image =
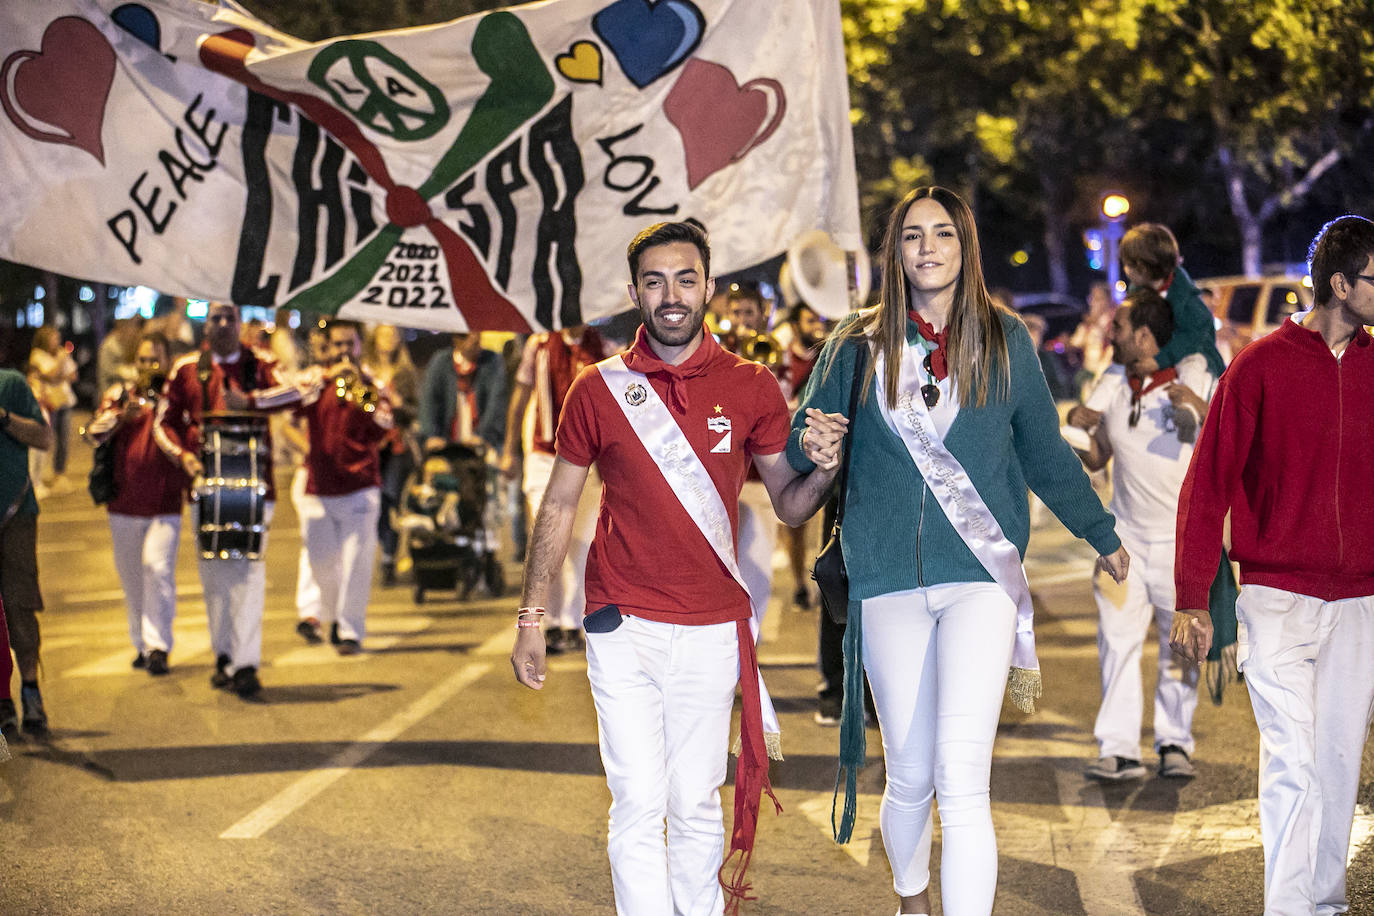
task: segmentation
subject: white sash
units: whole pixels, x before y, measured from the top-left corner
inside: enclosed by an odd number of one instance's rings
[[[688,515],[704,536],[721,562],[749,597],[749,589],[737,564],[735,543],[726,507],[712,478],[675,419],[644,375],[630,370],[617,354],[597,364],[599,372],[636,435]],[[760,671],[758,679],[765,739],[771,750],[778,744],[768,736],[781,734],[778,719]],[[753,638],[757,644],[762,612],[749,619]]]
[[[1029,586],[1018,550],[1005,534],[957,458],[945,447],[921,394],[921,350],[904,343],[898,381],[898,402],[895,410],[891,409],[882,393],[881,380],[884,376],[884,358],[880,351],[875,357],[878,405],[887,425],[899,436],[953,528],[996,582],[1017,605],[1016,637],[1013,651],[1011,697],[1018,707],[1031,712],[1034,697],[1039,695],[1039,679],[1033,628],[1033,608]],[[1027,673],[1018,677],[1017,668]]]

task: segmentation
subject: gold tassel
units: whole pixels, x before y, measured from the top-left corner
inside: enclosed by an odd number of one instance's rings
[[[772,760],[780,761],[784,759],[781,747],[781,737],[779,732],[765,732],[764,736],[767,755]],[[731,748],[731,753],[738,757],[742,752],[742,735],[737,735],[736,739]]]
[[[1011,667],[1008,685],[1008,694],[1012,704],[1018,709],[1028,714],[1035,712],[1035,700],[1042,696],[1042,680],[1040,671],[1036,669],[1028,669]]]

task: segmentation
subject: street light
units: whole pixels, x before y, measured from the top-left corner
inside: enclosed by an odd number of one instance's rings
[[[1118,246],[1124,234],[1124,219],[1130,208],[1130,203],[1127,197],[1117,192],[1110,192],[1104,195],[1100,203],[1100,211],[1103,218],[1102,226],[1105,243],[1105,257],[1108,285],[1113,299],[1119,303],[1124,297],[1119,290],[1120,266],[1118,255]]]

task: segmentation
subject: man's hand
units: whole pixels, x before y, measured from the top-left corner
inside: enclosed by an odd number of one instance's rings
[[[536,690],[542,689],[546,676],[546,651],[545,640],[542,630],[538,627],[518,628],[511,659],[515,677],[519,683]]]
[[[1175,610],[1170,631],[1170,647],[1177,656],[1192,664],[1200,664],[1206,657],[1211,647],[1213,636],[1213,628],[1209,610]]]
[[[839,466],[843,439],[848,427],[849,421],[844,415],[837,413],[828,414],[814,408],[806,408],[806,429],[802,432],[801,443],[803,454],[819,468],[823,470],[833,470]]]
[[[1176,408],[1191,407],[1200,419],[1205,417],[1208,411],[1208,403],[1189,387],[1178,383],[1172,383],[1164,389],[1172,404]]]
[[[231,387],[226,387],[224,391],[225,402],[228,409],[233,410],[245,410],[250,408],[252,404],[252,400],[250,396]]]
[[[1119,584],[1125,581],[1129,569],[1130,557],[1123,545],[1110,555],[1099,557],[1096,563],[1097,567],[1106,572]]]
[[[200,477],[203,472],[203,465],[195,453],[189,450],[184,450],[180,456],[181,465],[187,476],[193,479]]]
[[[1098,426],[1104,414],[1081,404],[1071,408],[1066,417],[1066,423],[1089,432]]]

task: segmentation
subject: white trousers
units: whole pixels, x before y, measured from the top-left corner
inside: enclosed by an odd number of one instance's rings
[[[937,799],[942,830],[941,899],[946,916],[985,916],[993,910],[998,862],[990,804],[990,775],[993,747],[1012,655],[1017,607],[995,583],[953,583],[886,594],[862,601],[863,658],[881,728],[887,779],[880,814],[882,836],[898,896],[910,896],[925,890],[929,883],[932,799]]]
[[[261,640],[265,595],[266,573],[264,560],[199,558],[198,569],[203,589],[212,649],[216,655],[226,655],[231,659],[230,673],[248,667],[261,667]],[[272,501],[263,504],[263,525],[269,527],[275,506]],[[269,532],[264,530],[260,550],[264,556],[267,549]]]
[[[114,563],[125,595],[131,641],[139,654],[154,650],[170,652],[173,642],[173,623],[176,607],[175,567],[181,526],[181,515],[166,514],[148,517],[126,515],[109,512],[109,522],[112,538]]]
[[[774,510],[766,487],[762,481],[747,480],[742,489],[739,506],[739,532],[737,558],[741,573],[750,592],[754,618],[762,622],[771,593],[773,569],[772,562],[777,543],[779,520]]]
[[[1175,660],[1168,641],[1175,604],[1174,577],[1175,541],[1138,541],[1123,535],[1123,542],[1131,557],[1131,574],[1121,586],[1099,569],[1093,577],[1093,592],[1099,613],[1098,640],[1102,700],[1094,728],[1100,755],[1140,759],[1143,695],[1141,664],[1142,652],[1150,621],[1154,619],[1159,642],[1157,679],[1154,697],[1154,751],[1171,744],[1193,754],[1192,720],[1196,709],[1199,667]]]
[[[319,620],[326,625],[337,622],[339,638],[362,640],[365,634],[365,620],[378,541],[377,522],[380,512],[381,496],[379,487],[368,487],[349,494],[334,496],[316,496],[302,494],[299,511],[302,538],[319,592]]]
[[[583,489],[578,505],[568,550],[559,575],[550,583],[545,620],[547,626],[565,629],[578,629],[586,609],[584,582],[587,557],[596,529],[600,509],[601,483],[599,476],[593,467]],[[556,456],[531,451],[525,456],[523,471],[523,490],[528,509],[528,521],[532,530],[556,461]]]
[[[1364,748],[1374,704],[1374,596],[1329,602],[1273,588],[1244,585],[1237,603],[1239,629],[1238,658],[1260,733],[1259,790],[1260,820],[1265,862],[1265,916],[1317,916],[1346,912],[1346,862]]]
[[[304,538],[302,538],[298,563],[296,598],[296,605],[299,619],[313,618],[317,620],[321,619],[321,598],[319,586],[310,564],[309,554]],[[297,468],[293,474],[291,486],[291,500],[298,519],[298,525],[303,526],[301,519],[304,512],[303,500],[316,498],[305,493],[308,479],[308,470],[302,466]]]
[[[612,798],[609,819],[608,845],[617,913],[621,916],[719,916],[725,902],[718,878],[724,851],[724,831],[719,790],[725,779],[731,714],[739,670],[736,623],[686,627],[628,617],[611,633],[587,633],[588,674],[597,713],[602,760]]]

